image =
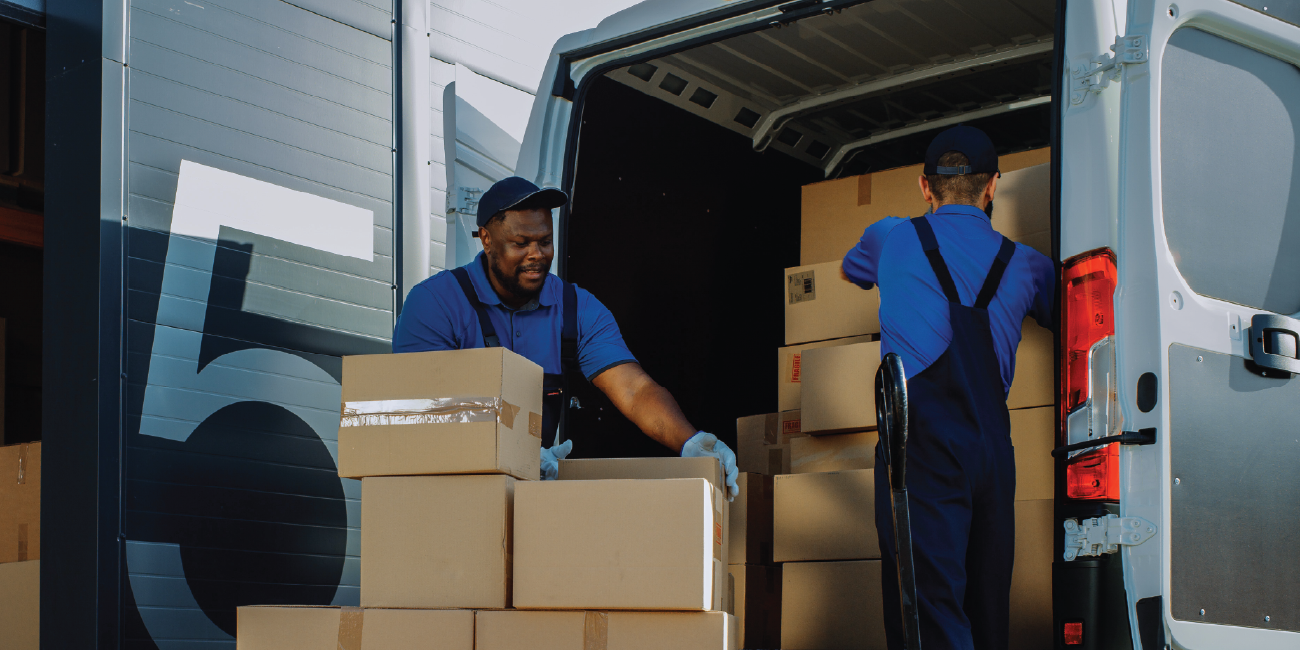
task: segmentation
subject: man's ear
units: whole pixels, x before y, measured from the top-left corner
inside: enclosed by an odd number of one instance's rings
[[[924,202],[932,206],[934,203],[934,199],[928,179],[925,175],[920,175],[918,181],[920,189]]]
[[[476,234],[479,239],[484,249],[490,248],[491,238],[490,232],[487,227],[479,227]]]
[[[986,203],[994,200],[994,196],[997,186],[1000,174],[995,173],[990,180],[985,190],[984,198]]]

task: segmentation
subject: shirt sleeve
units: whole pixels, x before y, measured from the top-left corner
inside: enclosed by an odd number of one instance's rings
[[[1053,331],[1057,330],[1053,319],[1054,305],[1056,298],[1056,281],[1054,265],[1050,259],[1034,250],[1028,249],[1032,254],[1030,258],[1036,291],[1031,308],[1031,313],[1040,326]]]
[[[394,330],[392,345],[394,353],[448,350],[460,349],[461,346],[451,319],[451,312],[441,296],[429,286],[435,280],[417,285],[409,294]]]
[[[626,363],[635,363],[636,359],[631,353],[623,339],[621,332],[610,310],[589,292],[579,287],[575,287],[578,303],[578,357],[579,365],[585,377],[590,381],[609,368]]]
[[[850,281],[864,289],[873,289],[878,279],[878,268],[881,252],[892,229],[908,220],[904,217],[887,217],[870,225],[865,231],[858,244],[845,255],[842,262],[842,268]]]

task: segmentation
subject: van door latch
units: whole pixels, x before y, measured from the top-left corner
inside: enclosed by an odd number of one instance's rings
[[[1248,331],[1249,349],[1254,364],[1260,368],[1278,371],[1277,376],[1288,377],[1292,374],[1300,374],[1300,320],[1293,319],[1275,314],[1257,314],[1252,317],[1251,326]],[[1263,374],[1269,375],[1268,370],[1263,370]]]
[[[1071,73],[1071,105],[1081,105],[1089,93],[1099,93],[1109,86],[1110,82],[1119,80],[1123,65],[1146,63],[1148,59],[1147,38],[1143,35],[1118,37],[1110,49],[1115,54],[1102,54],[1073,69]]]
[[[1156,531],[1155,525],[1141,518],[1129,517],[1122,518],[1113,514],[1086,519],[1081,522],[1075,519],[1068,519],[1062,522],[1065,530],[1064,545],[1064,560],[1072,561],[1080,557],[1098,556],[1117,552],[1121,546],[1133,546],[1141,544],[1155,535]]]

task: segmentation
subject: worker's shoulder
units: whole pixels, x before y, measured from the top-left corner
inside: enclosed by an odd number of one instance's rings
[[[450,269],[440,271],[416,284],[408,294],[406,301],[443,297],[451,293],[461,293],[460,285]]]
[[[867,227],[866,232],[880,235],[881,236],[886,236],[899,226],[910,221],[910,217],[888,216],[880,219]]]
[[[1013,264],[1018,260],[1034,275],[1054,277],[1054,266],[1050,258],[1037,250],[1024,243],[1014,242],[1016,250],[1012,260]]]

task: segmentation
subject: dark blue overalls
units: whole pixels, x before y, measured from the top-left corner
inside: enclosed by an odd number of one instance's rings
[[[1015,467],[1004,386],[992,337],[987,308],[997,290],[1006,267],[1015,252],[1015,245],[1005,237],[973,306],[963,306],[949,270],[940,253],[933,229],[924,216],[911,220],[926,256],[949,302],[952,339],[947,349],[925,370],[907,380],[909,411],[907,479],[923,650],[966,649],[1004,650],[1008,642],[1009,597],[1014,548]],[[883,556],[882,581],[887,638],[890,649],[902,648],[903,641],[890,498],[886,469],[877,446],[875,472],[876,523]]]

